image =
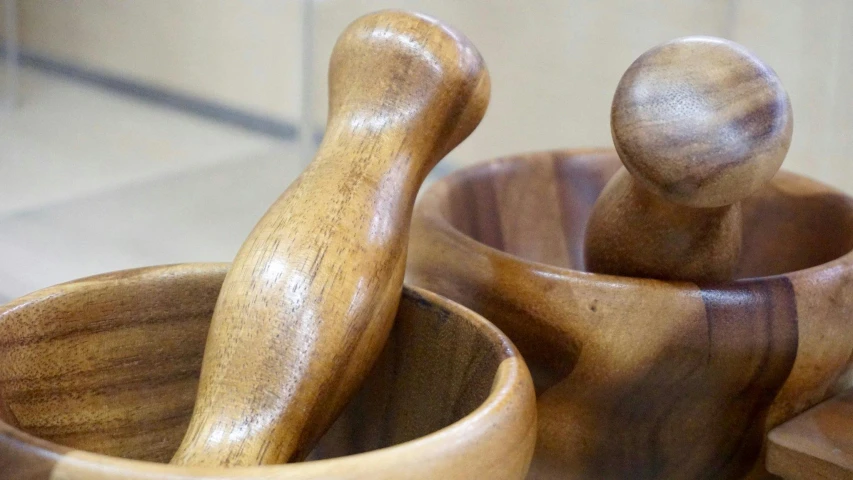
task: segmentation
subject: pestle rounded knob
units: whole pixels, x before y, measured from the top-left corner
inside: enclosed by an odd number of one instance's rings
[[[611,130],[616,149],[627,171],[619,171],[605,188],[593,209],[585,238],[587,268],[593,272],[699,282],[722,281],[732,277],[739,258],[742,226],[739,202],[763,186],[779,169],[791,142],[792,114],[789,99],[774,71],[739,44],[713,37],[686,37],[660,45],[640,56],[627,70],[618,85],[611,109]]]
[[[416,194],[426,175],[440,159],[473,131],[485,112],[489,96],[489,77],[479,53],[463,35],[426,16],[396,11],[386,11],[359,18],[345,30],[333,50],[330,67],[330,110],[326,133],[313,162],[266,213],[244,243],[225,280],[216,305],[205,350],[198,394],[189,429],[171,463],[189,465],[232,466],[280,463],[304,458],[355,392],[380,353],[394,319],[402,289],[411,214]]]
[[[722,39],[707,37],[690,37],[675,40],[652,49],[637,59],[624,74],[614,96],[611,113],[612,136],[619,155],[629,172],[646,188],[671,202],[696,207],[717,207],[734,203],[752,194],[772,177],[781,166],[791,140],[792,126],[788,97],[775,72],[740,45]]]

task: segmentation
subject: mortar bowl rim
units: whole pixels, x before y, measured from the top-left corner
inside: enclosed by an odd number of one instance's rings
[[[588,157],[590,162],[605,156],[618,157],[615,149],[606,147],[580,147],[549,149],[509,154],[477,162],[454,171],[432,183],[423,193],[414,209],[414,219],[427,221],[430,227],[440,229],[442,234],[450,236],[455,247],[476,251],[536,275],[574,280],[580,282],[602,286],[645,288],[659,288],[663,286],[678,290],[695,290],[697,284],[689,281],[665,280],[595,273],[528,259],[484,243],[457,228],[441,210],[440,204],[445,193],[469,176],[477,174],[491,175],[502,170],[521,165],[545,161],[550,158]],[[805,268],[777,274],[744,277],[725,282],[698,285],[704,289],[734,287],[741,285],[768,281],[782,277],[805,281],[822,275],[848,270],[853,262],[853,248],[845,253],[828,261]],[[835,188],[800,174],[781,169],[778,175],[799,180],[844,198],[853,213],[853,197]]]

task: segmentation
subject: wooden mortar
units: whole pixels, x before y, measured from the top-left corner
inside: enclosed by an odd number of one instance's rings
[[[209,323],[228,264],[185,264],[116,272],[75,281],[30,294],[0,308],[0,480],[258,479],[519,479],[525,476],[535,441],[534,391],[527,369],[512,344],[495,327],[467,309],[422,289],[405,287],[389,340],[359,393],[313,451],[309,461],[295,464],[230,468],[165,465],[173,455],[188,425],[194,402]]]
[[[515,342],[531,369],[538,392],[539,432],[530,479],[580,478],[691,479],[769,478],[763,464],[766,434],[772,428],[853,384],[853,199],[834,189],[783,170],[757,193],[743,200],[742,255],[733,281],[707,285],[587,273],[584,263],[584,232],[593,204],[606,183],[622,164],[611,150],[567,150],[516,155],[487,162],[455,173],[433,184],[415,208],[407,274],[408,281],[457,301],[491,320]]]

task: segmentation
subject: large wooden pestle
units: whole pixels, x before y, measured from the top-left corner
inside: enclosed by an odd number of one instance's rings
[[[700,282],[731,280],[740,257],[742,222],[740,201],[762,187],[778,170],[788,150],[792,133],[792,114],[788,97],[774,71],[741,46],[723,39],[708,37],[685,37],[655,47],[638,58],[622,76],[612,103],[611,126],[615,147],[625,167],[615,175],[598,198],[587,227],[585,249],[587,269],[594,272],[639,277]]]
[[[270,208],[241,247],[225,280],[216,305],[205,350],[198,394],[189,429],[171,463],[207,466],[232,466],[282,463],[304,457],[341,411],[374,363],[389,333],[402,290],[411,213],[416,194],[426,175],[438,161],[472,132],[486,111],[490,88],[488,73],[477,50],[462,34],[426,16],[387,10],[357,19],[340,37],[331,56],[329,116],[325,137],[313,162]]]

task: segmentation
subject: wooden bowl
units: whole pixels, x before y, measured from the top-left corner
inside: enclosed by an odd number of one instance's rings
[[[467,306],[493,322],[513,340],[531,368],[538,393],[539,427],[537,447],[529,478],[686,479],[764,478],[763,455],[766,431],[853,383],[853,200],[832,188],[791,173],[780,172],[765,189],[745,201],[743,253],[736,281],[711,286],[594,274],[584,271],[582,247],[586,222],[596,197],[621,164],[614,151],[604,150],[571,150],[520,155],[491,161],[457,172],[435,183],[423,196],[414,214],[407,280]]]
[[[229,468],[184,467],[157,463],[168,461],[184,434],[192,410],[208,325],[228,264],[190,264],[139,269],[97,276],[49,288],[20,299],[0,308],[0,478],[17,480],[56,479],[71,480],[158,479],[400,479],[476,479],[480,478],[521,479],[526,474],[535,441],[535,398],[528,370],[512,344],[489,322],[452,302],[418,288],[405,288],[390,340],[362,390],[313,452],[311,461],[287,465]]]

